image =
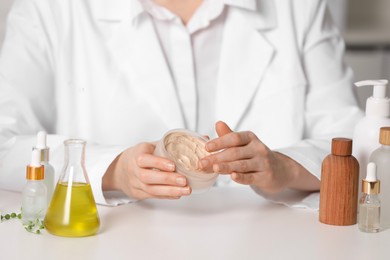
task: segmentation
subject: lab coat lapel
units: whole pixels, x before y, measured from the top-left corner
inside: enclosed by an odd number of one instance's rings
[[[123,73],[131,73],[132,83],[142,94],[152,108],[166,124],[170,128],[185,128],[185,123],[182,111],[175,88],[174,82],[154,27],[152,20],[143,13],[143,9],[139,2],[134,0],[116,0],[108,5],[103,4],[107,1],[98,0],[93,3],[96,7],[97,12],[96,16],[101,22],[106,24],[105,27],[109,26],[107,44],[112,51],[115,59],[122,69],[127,67],[130,62],[131,71]],[[104,13],[105,6],[108,7]],[[138,112],[142,115],[142,110]]]
[[[272,59],[274,52],[274,48],[270,45],[262,34],[262,30],[270,29],[274,26],[273,21],[270,21],[254,12],[250,12],[237,8],[230,8],[226,19],[223,43],[221,53],[220,68],[217,89],[216,112],[217,119],[225,121],[234,129],[238,127],[245,112],[249,107],[251,102]]]

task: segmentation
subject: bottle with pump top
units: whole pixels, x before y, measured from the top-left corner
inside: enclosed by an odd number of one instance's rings
[[[377,175],[381,182],[381,229],[386,229],[390,228],[390,127],[381,127],[380,130],[380,135],[379,139],[380,147],[373,152],[369,158],[370,162],[375,162],[377,169]]]
[[[352,140],[347,138],[333,138],[332,141],[331,154],[324,158],[322,165],[320,196],[320,202],[319,221],[326,224],[339,226],[352,225],[357,223],[357,212],[359,167],[357,160],[351,155],[352,151]]]
[[[366,178],[362,182],[362,195],[359,201],[359,209],[358,226],[361,231],[371,233],[380,232],[380,219],[381,203],[379,198],[380,188],[380,182],[377,178],[376,173],[376,167],[375,163],[371,162],[367,166],[367,174]]]
[[[356,87],[373,86],[373,95],[367,99],[366,106],[366,112],[365,117],[360,120],[354,129],[353,142],[354,142],[353,153],[360,165],[359,180],[359,184],[366,175],[366,167],[369,161],[369,157],[372,152],[379,147],[378,140],[380,127],[386,126],[390,126],[390,100],[386,93],[388,80],[364,80],[366,81],[355,82]],[[361,189],[359,185],[359,195],[361,191]]]
[[[47,203],[50,203],[54,189],[55,183],[55,173],[54,168],[49,162],[49,154],[50,150],[46,143],[46,136],[47,136],[46,132],[42,131],[40,131],[37,135],[37,143],[35,147],[33,147],[33,150],[38,150],[40,154],[40,160],[45,169],[45,173],[44,182],[46,186],[47,190]]]
[[[29,225],[30,223],[34,223],[42,221],[45,215],[46,210],[47,206],[47,192],[46,187],[43,181],[44,177],[44,167],[40,163],[40,154],[38,150],[33,150],[31,163],[27,166],[26,175],[27,182],[23,189],[22,196],[22,221],[23,225]]]
[[[64,140],[65,150],[65,162],[51,201],[45,217],[45,227],[47,231],[55,235],[69,237],[79,237],[95,235],[99,231],[100,222],[95,202],[92,191],[84,164],[84,158],[86,141],[77,139]]]

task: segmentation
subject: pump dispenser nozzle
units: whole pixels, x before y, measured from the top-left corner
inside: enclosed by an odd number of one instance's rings
[[[388,80],[382,79],[380,80],[366,80],[357,82],[354,84],[358,87],[369,86],[373,86],[373,96],[367,99],[366,108],[366,116],[389,117],[390,115],[390,99],[386,95]]]

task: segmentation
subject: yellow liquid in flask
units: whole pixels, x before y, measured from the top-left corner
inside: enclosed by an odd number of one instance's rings
[[[100,222],[91,187],[89,183],[79,183],[75,182],[70,186],[66,183],[58,183],[44,220],[46,230],[55,235],[69,237],[77,237],[90,236],[95,234],[99,231]]]

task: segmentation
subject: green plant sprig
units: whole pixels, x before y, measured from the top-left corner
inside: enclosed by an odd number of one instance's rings
[[[18,218],[16,219],[21,219],[21,213],[17,213],[19,214],[13,212],[12,213],[3,215],[1,215],[1,222],[4,222],[2,221]]]
[[[27,231],[31,233],[37,234],[41,234],[43,229],[45,228],[43,220],[39,220],[37,217],[34,221],[28,221],[28,223],[23,225],[26,230]],[[12,213],[1,215],[1,222],[13,219],[17,219],[21,220],[23,214],[19,213],[12,212]]]
[[[44,222],[43,220],[35,219],[35,221],[28,221],[28,223],[23,225],[26,230],[31,233],[37,234],[41,234],[41,229],[42,231],[45,227],[44,226]]]

